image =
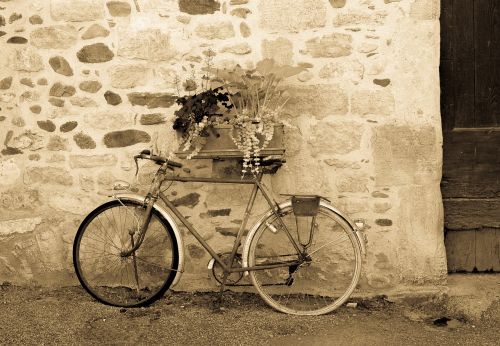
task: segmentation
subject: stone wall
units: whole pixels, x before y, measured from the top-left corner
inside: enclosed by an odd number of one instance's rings
[[[167,153],[178,148],[177,136],[171,128],[175,109],[176,81],[200,72],[209,49],[215,51],[214,63],[221,68],[238,64],[251,69],[261,58],[272,58],[283,64],[300,64],[308,69],[289,81],[290,100],[283,118],[286,123],[287,164],[266,182],[277,193],[317,193],[326,196],[352,217],[367,219],[368,250],[361,285],[364,290],[382,293],[422,285],[439,285],[447,275],[442,226],[442,205],[439,185],[441,174],[441,136],[439,105],[439,0],[124,0],[116,1],[94,0],[0,0],[0,136],[2,143],[0,158],[0,280],[23,284],[59,285],[76,284],[71,262],[71,245],[77,228],[85,214],[107,198],[115,178],[135,182],[132,155],[149,146]],[[241,219],[245,189],[197,184],[182,186],[175,184],[168,193],[195,224],[204,226],[203,235],[219,251],[227,250]],[[214,288],[204,267],[209,257],[191,236],[186,236],[188,258],[180,289]],[[224,169],[207,160],[189,161],[190,172],[201,174]],[[137,187],[142,190],[152,166],[144,166]]]

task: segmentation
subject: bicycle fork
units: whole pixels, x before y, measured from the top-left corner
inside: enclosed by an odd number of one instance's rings
[[[138,273],[137,266],[137,261],[135,253],[135,251],[133,251],[132,254],[133,261],[134,273],[137,288],[136,289],[136,290],[139,295],[140,290],[140,286]],[[130,230],[129,233],[131,240],[132,247],[134,248],[134,235],[135,231],[134,230]]]
[[[139,234],[136,245],[133,241],[133,235],[131,235],[132,239],[132,248],[126,251],[122,251],[121,256],[123,257],[127,257],[133,254],[135,259],[135,251],[141,246],[143,241],[145,237],[146,231],[148,227],[152,217],[152,213],[154,205],[158,198],[160,188],[163,182],[166,171],[167,164],[165,162],[159,170],[153,181],[150,189],[144,201],[144,205],[146,206],[145,217],[144,221],[139,230]],[[136,274],[137,276],[137,270],[135,270]]]
[[[134,245],[133,237],[135,230],[128,231],[132,239],[132,248],[129,250],[125,250],[120,253],[121,257],[128,257],[133,254],[134,254],[137,249],[141,246],[143,241],[145,237],[146,231],[148,227],[152,217],[152,212],[156,199],[148,195],[147,200],[148,200],[146,209],[145,214],[145,218],[139,230],[139,235],[136,243]]]
[[[138,295],[140,292],[140,285],[138,269],[137,261],[136,252],[143,242],[147,230],[152,217],[152,212],[156,199],[149,195],[148,195],[145,202],[147,205],[145,213],[145,217],[143,222],[138,231],[137,242],[134,241],[134,236],[137,232],[137,229],[130,229],[129,232],[131,247],[129,250],[123,250],[120,254],[122,258],[132,257],[132,261],[133,267],[134,277],[136,285],[136,291]]]

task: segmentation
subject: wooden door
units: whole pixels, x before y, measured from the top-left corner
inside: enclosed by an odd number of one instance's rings
[[[500,0],[441,0],[441,106],[444,142],[443,148],[444,158],[442,189],[445,212],[445,238],[449,271],[500,271]]]

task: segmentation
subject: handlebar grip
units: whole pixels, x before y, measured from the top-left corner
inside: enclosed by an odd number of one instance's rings
[[[134,156],[134,160],[135,160],[137,165],[137,159],[146,159],[151,160],[157,163],[158,164],[162,164],[166,163],[171,167],[175,167],[180,168],[184,166],[180,163],[175,162],[170,160],[165,157],[157,155],[151,155],[150,153],[151,151],[147,149],[143,150],[142,150],[140,154]]]
[[[149,159],[150,159],[160,164],[167,163],[168,165],[168,166],[181,168],[183,165],[180,163],[175,162],[170,160],[165,157],[157,155],[149,155]]]
[[[181,168],[183,165],[180,163],[179,163],[172,161],[169,160],[168,163],[169,167],[170,166]]]

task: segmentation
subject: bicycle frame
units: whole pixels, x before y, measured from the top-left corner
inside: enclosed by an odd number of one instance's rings
[[[299,264],[306,258],[280,217],[280,211],[279,204],[266,192],[261,182],[263,174],[262,172],[250,179],[234,179],[178,176],[172,175],[167,177],[166,172],[167,166],[163,165],[156,173],[149,192],[145,198],[144,203],[146,207],[146,218],[140,230],[139,238],[135,245],[129,250],[122,254],[122,256],[129,256],[139,248],[147,230],[154,206],[158,198],[162,200],[168,208],[189,231],[223,269],[225,273],[242,272],[247,272],[253,270],[261,270],[289,266],[293,264]],[[219,184],[253,185],[252,191],[244,213],[243,220],[237,233],[229,259],[229,265],[225,263],[209,244],[202,237],[195,228],[182,214],[161,190],[161,187],[164,181],[193,182],[201,182]],[[285,261],[274,264],[267,264],[250,267],[233,267],[234,260],[238,249],[241,244],[241,239],[251,214],[258,192],[260,192],[267,202],[273,212],[276,216],[295,249],[300,260],[292,261]]]
[[[262,265],[251,267],[232,267],[238,249],[240,245],[242,237],[252,211],[258,192],[260,192],[267,202],[273,212],[277,217],[301,260],[303,255],[298,245],[291,235],[286,226],[282,221],[279,215],[279,205],[272,197],[268,195],[261,183],[263,173],[261,172],[254,178],[245,180],[241,179],[208,178],[204,177],[184,177],[178,176],[164,177],[163,181],[196,182],[245,185],[253,185],[252,191],[244,213],[243,220],[237,233],[229,259],[229,265],[225,264],[220,257],[198,232],[194,226],[184,217],[167,197],[160,191],[159,197],[189,231],[210,254],[215,261],[220,264],[224,271],[228,273],[237,272],[244,272],[254,270],[261,270],[287,266],[298,262],[296,261],[282,262],[278,264],[270,265]]]

